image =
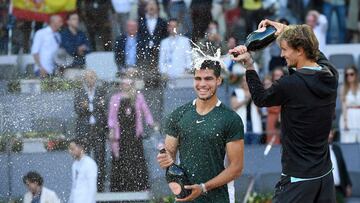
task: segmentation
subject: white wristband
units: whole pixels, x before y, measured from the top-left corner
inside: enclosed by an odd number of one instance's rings
[[[204,183],[201,183],[200,185],[202,190],[202,194],[205,194],[207,191],[206,187]]]

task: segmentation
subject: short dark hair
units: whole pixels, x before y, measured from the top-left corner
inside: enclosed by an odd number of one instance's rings
[[[24,176],[23,177],[23,181],[25,185],[27,180],[28,181],[32,183],[36,183],[35,182],[40,186],[44,185],[43,184],[43,179],[39,173],[35,171],[31,171],[29,172]]]
[[[218,21],[214,20],[212,20],[208,23],[208,27],[210,24],[215,24],[217,27],[218,29],[219,25]]]
[[[70,143],[72,142],[76,144],[74,145],[76,145],[83,148],[85,150],[87,147],[87,142],[86,138],[80,137],[76,137],[72,139],[71,138]]]
[[[217,77],[219,77],[221,74],[221,66],[219,61],[215,60],[210,60],[208,59],[203,61],[200,67],[200,69],[210,69],[214,71],[214,75]]]
[[[170,22],[174,22],[173,21],[178,23],[178,19],[176,18],[170,18],[169,20],[168,18],[167,24],[169,24]]]

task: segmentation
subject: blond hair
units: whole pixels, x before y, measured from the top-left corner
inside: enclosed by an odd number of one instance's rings
[[[286,27],[284,31],[280,35],[277,40],[279,41],[277,42],[286,41],[290,47],[294,49],[298,49],[303,48],[305,54],[308,59],[311,60],[315,61],[317,60],[320,53],[319,50],[319,43],[311,27],[307,25],[303,24],[304,25],[291,25]]]

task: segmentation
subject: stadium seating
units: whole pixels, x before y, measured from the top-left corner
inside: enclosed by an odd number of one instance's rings
[[[341,84],[343,83],[344,75],[344,69],[349,66],[355,64],[354,56],[353,55],[349,53],[348,54],[342,53],[344,54],[331,54],[329,57],[329,61],[335,66],[339,73],[339,83]]]

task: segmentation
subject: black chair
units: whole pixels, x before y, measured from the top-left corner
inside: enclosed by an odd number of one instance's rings
[[[333,54],[329,56],[329,61],[335,66],[339,73],[339,83],[341,84],[343,83],[344,75],[344,69],[349,66],[351,65],[355,65],[355,63],[354,56],[351,54]]]
[[[350,65],[355,65],[355,60],[353,55],[351,54],[333,54],[329,56],[329,60],[338,70],[340,69],[344,69]]]

